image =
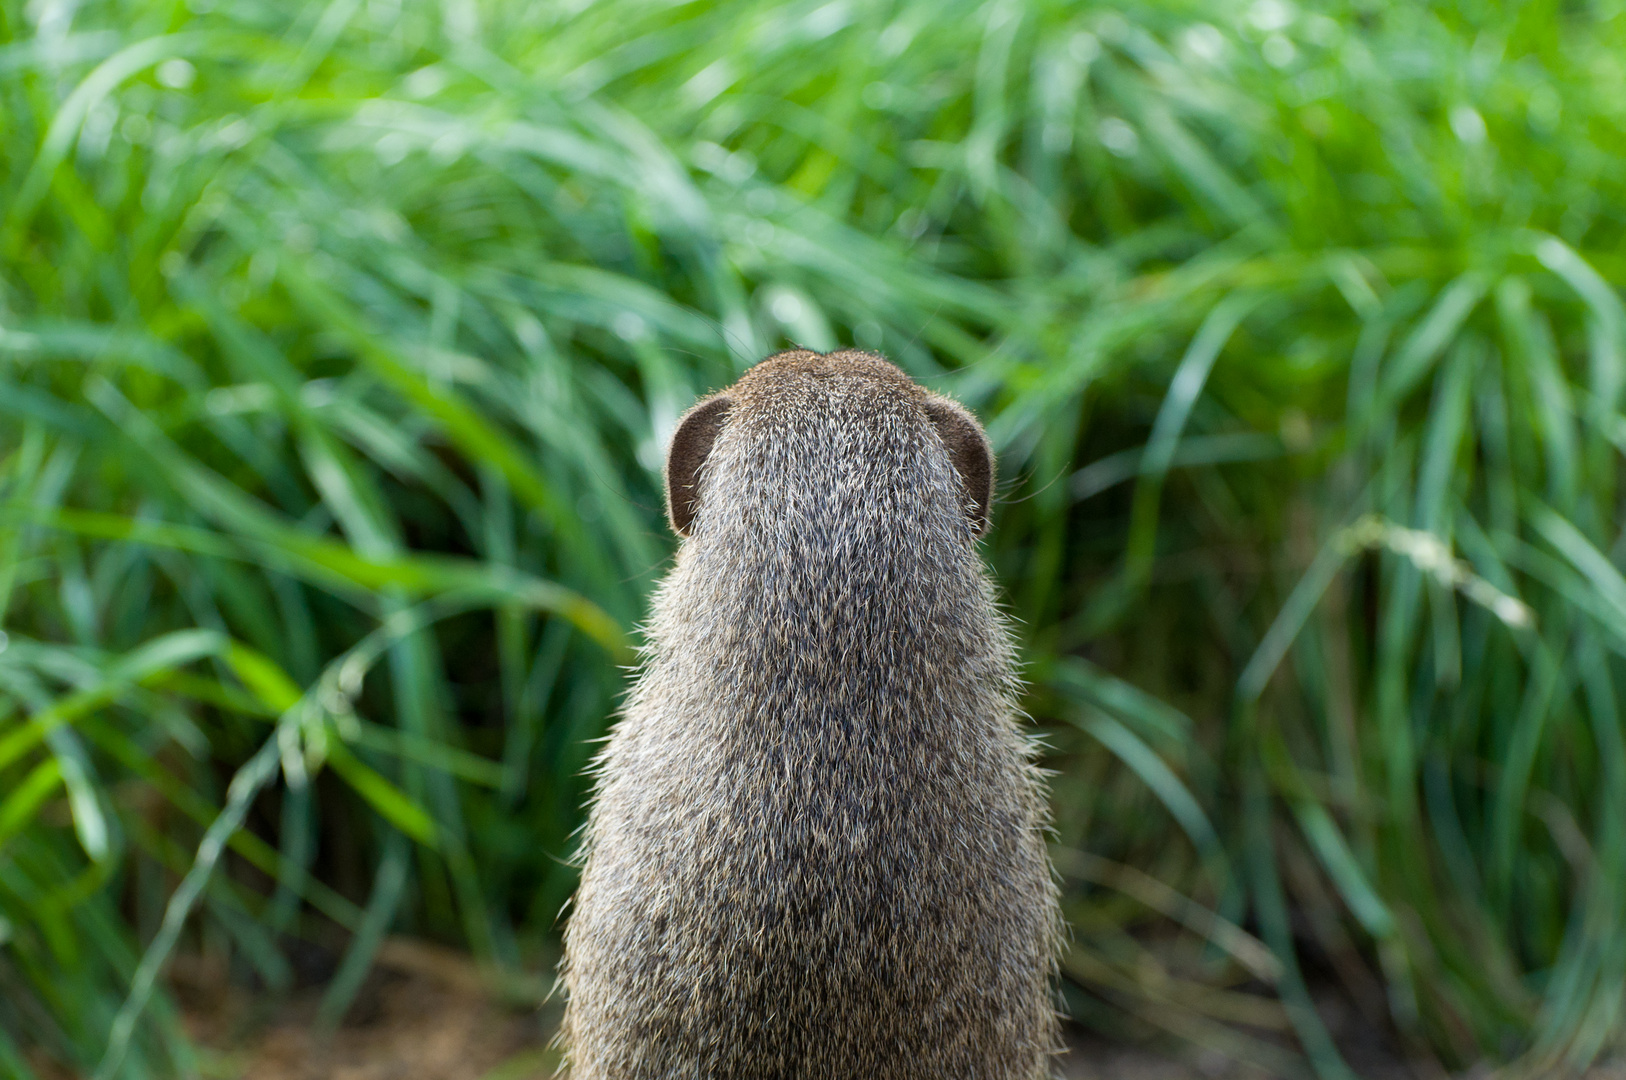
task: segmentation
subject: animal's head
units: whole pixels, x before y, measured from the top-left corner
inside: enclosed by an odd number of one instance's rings
[[[960,486],[960,498],[973,530],[979,534],[987,528],[994,481],[994,459],[988,440],[974,416],[958,403],[920,387],[896,367],[877,355],[850,349],[820,355],[803,349],[774,354],[751,368],[729,389],[699,402],[680,419],[671,443],[665,472],[668,518],[675,532],[688,537],[705,500],[705,468],[722,433],[737,426],[750,426],[764,438],[805,436],[809,430],[829,432],[812,421],[839,410],[841,424],[870,424],[901,428],[904,441],[916,433],[939,440]],[[815,441],[806,448],[808,453],[837,452]]]

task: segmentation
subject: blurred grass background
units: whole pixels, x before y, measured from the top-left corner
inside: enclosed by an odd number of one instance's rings
[[[163,970],[178,952],[229,957],[236,980],[274,995],[294,984],[300,941],[338,951],[323,1016],[343,1015],[387,932],[459,944],[520,999],[547,987],[591,752],[611,720],[645,598],[671,552],[657,485],[665,438],[685,405],[784,344],[875,348],[981,413],[1002,458],[1001,502],[987,547],[1023,643],[1034,725],[1046,736],[1072,945],[1063,967],[1068,1010],[1100,1031],[1205,1045],[1279,1075],[1353,1076],[1324,1019],[1330,994],[1419,1061],[1454,1070],[1485,1059],[1546,1076],[1581,1067],[1620,1039],[1626,997],[1626,541],[1616,523],[1626,375],[1626,7],[1619,0],[1063,3],[1046,0],[721,0],[319,0],[313,3],[0,0],[0,1075],[35,1078],[42,1061],[103,1080],[197,1073]]]

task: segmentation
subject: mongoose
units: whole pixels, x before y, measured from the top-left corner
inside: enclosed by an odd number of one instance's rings
[[[683,539],[674,566],[655,594],[643,667],[597,765],[596,796],[585,831],[583,875],[565,933],[565,1065],[574,1080],[1031,1080],[1047,1076],[1058,1041],[1052,982],[1060,922],[1045,846],[1047,820],[1042,780],[1018,723],[1013,651],[975,542],[987,525],[994,473],[989,442],[971,414],[871,353],[792,351],[771,356],[683,416],[670,445],[666,478],[670,524]]]

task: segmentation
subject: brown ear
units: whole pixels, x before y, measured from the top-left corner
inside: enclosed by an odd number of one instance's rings
[[[951,461],[960,478],[972,523],[978,535],[988,528],[995,466],[992,450],[980,425],[972,414],[957,403],[945,398],[933,397],[926,402],[925,411],[943,440]]]
[[[698,403],[680,419],[669,448],[665,473],[668,515],[671,526],[680,536],[688,536],[694,518],[699,508],[699,471],[709,456],[716,438],[733,404],[727,396],[716,396]]]

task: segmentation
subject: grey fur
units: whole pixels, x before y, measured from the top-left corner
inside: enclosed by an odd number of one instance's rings
[[[599,763],[596,799],[585,834],[583,878],[566,931],[564,1047],[573,1080],[1032,1080],[1047,1075],[1058,1040],[1051,979],[1060,936],[1056,894],[1043,843],[1047,821],[1041,776],[1018,726],[1012,648],[975,543],[987,502],[961,482],[938,428],[948,408],[961,423],[970,416],[871,354],[792,352],[769,357],[737,382],[695,478],[668,478],[695,501],[686,539],[653,604],[645,663]]]

